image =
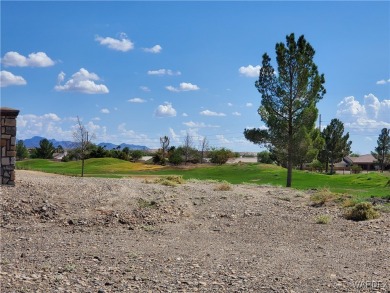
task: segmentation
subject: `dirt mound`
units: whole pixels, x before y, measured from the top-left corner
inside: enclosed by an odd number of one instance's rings
[[[222,189],[218,183],[190,181],[176,187],[148,183],[140,179],[109,179],[69,177],[17,170],[16,187],[3,187],[0,201],[1,215],[1,253],[0,292],[7,292],[357,292],[390,292],[388,267],[390,252],[390,215],[385,213],[379,219],[362,222],[349,221],[342,217],[343,213],[336,205],[311,206],[310,194],[291,189],[251,185],[235,185]],[[328,224],[319,225],[317,218],[326,218]]]

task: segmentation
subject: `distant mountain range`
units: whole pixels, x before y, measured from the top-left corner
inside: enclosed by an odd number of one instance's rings
[[[127,147],[131,150],[149,150],[149,148],[145,146],[130,144],[123,143],[119,145],[115,144],[102,142],[97,145],[101,146],[108,150],[119,148],[120,149]],[[39,147],[39,143],[42,139],[46,139],[43,137],[37,136],[31,137],[33,138],[23,140],[24,143],[27,148],[32,148]],[[60,145],[65,149],[73,148],[75,144],[75,142],[69,141],[58,141],[54,139],[47,139],[54,145],[52,146],[57,147]]]

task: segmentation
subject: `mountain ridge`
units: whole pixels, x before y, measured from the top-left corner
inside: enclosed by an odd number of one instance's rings
[[[97,144],[98,146],[105,147],[105,149],[110,150],[118,148],[121,149],[127,147],[131,150],[149,150],[149,148],[145,146],[141,145],[130,144],[124,143],[119,144],[115,144],[107,142],[102,142]],[[39,147],[39,142],[43,139],[45,139],[45,137],[38,136],[34,136],[34,137],[27,139],[22,140],[27,148],[34,148]],[[47,139],[54,145],[52,146],[57,147],[60,145],[65,149],[69,149],[74,147],[76,142],[63,140],[64,141],[58,141],[55,139]]]

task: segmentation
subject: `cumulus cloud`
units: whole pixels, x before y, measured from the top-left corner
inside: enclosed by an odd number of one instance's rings
[[[99,111],[104,114],[109,114],[110,113],[109,109],[105,108],[104,108]]]
[[[184,117],[188,117],[188,114],[186,113],[182,113],[183,118]]]
[[[182,82],[184,83],[180,83],[179,88],[178,88],[171,86],[166,86],[166,89],[169,91],[174,92],[191,91],[195,91],[201,89],[198,86],[191,83]]]
[[[234,106],[233,105],[233,104],[229,102],[229,103],[226,104],[230,107]]]
[[[232,115],[237,116],[241,116],[241,113],[237,112],[233,112]]]
[[[167,103],[167,102],[163,105],[159,105],[156,110],[155,112],[155,116],[158,117],[172,117],[176,116],[176,110],[173,108],[171,103]]]
[[[258,77],[261,67],[260,65],[252,66],[254,65],[249,65],[247,66],[241,66],[239,69],[239,73],[242,75],[249,77]]]
[[[11,51],[7,52],[1,60],[1,62],[4,66],[27,67],[47,67],[52,66],[56,63],[55,62],[43,52],[38,52],[29,54],[27,58],[17,52]]]
[[[72,140],[72,130],[63,130],[62,123],[67,119],[61,119],[57,114],[53,113],[48,113],[43,115],[25,114],[20,114],[17,118],[17,126],[18,124],[17,132],[17,136],[22,139],[30,138],[37,135],[42,136],[49,138],[63,139]]]
[[[64,79],[65,73],[62,72],[59,74],[57,79],[61,82],[53,88],[57,91],[72,92],[79,92],[89,94],[105,94],[109,93],[108,88],[103,84],[96,84],[95,81],[99,81],[101,79],[94,73],[90,73],[87,69],[82,68],[77,72],[72,75],[72,76],[65,84],[61,85],[61,83]]]
[[[254,105],[252,103],[248,102],[247,104],[246,102],[246,107],[252,107]]]
[[[223,113],[219,113],[208,110],[203,110],[205,111],[200,112],[200,115],[207,116],[217,116],[222,117],[227,115]]]
[[[10,72],[3,70],[1,71],[0,72],[0,87],[4,87],[22,85],[26,85],[27,83],[25,79],[21,76],[17,76]]]
[[[385,127],[390,128],[390,100],[384,100],[380,101],[376,96],[372,94],[364,95],[364,103],[362,104],[352,96],[346,97],[337,105],[337,117],[344,122],[346,128],[352,129],[356,131],[372,132],[376,132]]]
[[[96,36],[94,40],[98,42],[102,45],[114,50],[119,51],[126,52],[130,50],[134,49],[134,45],[132,41],[129,39],[125,33],[121,33],[118,39],[113,38],[109,37],[104,37]]]
[[[145,48],[143,49],[145,52],[152,53],[156,54],[161,52],[162,48],[160,45],[156,45],[150,48]]]
[[[129,99],[128,102],[135,103],[145,103],[146,101],[146,100],[139,98],[131,98],[133,99]]]
[[[150,70],[146,73],[149,75],[161,75],[159,76],[166,75],[174,76],[177,75],[181,75],[181,72],[179,71],[174,71],[170,69],[160,69],[156,70]]]
[[[375,83],[379,85],[383,85],[389,83],[390,83],[390,79],[387,80],[383,79],[378,81]]]

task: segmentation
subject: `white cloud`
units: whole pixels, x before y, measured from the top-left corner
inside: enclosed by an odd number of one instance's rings
[[[58,75],[57,78],[57,84],[61,84],[65,79],[66,74],[65,73],[61,71]]]
[[[134,49],[134,45],[124,32],[119,35],[119,39],[117,39],[109,37],[105,37],[105,38],[98,36],[95,37],[95,41],[98,41],[101,45],[106,46],[111,49],[124,52]]]
[[[184,83],[180,83],[180,89],[183,91],[193,91],[201,89],[198,86],[191,83],[187,83],[183,82]]]
[[[82,68],[71,76],[73,77],[67,81],[64,85],[58,84],[55,88],[56,91],[75,92],[79,92],[89,94],[105,94],[109,93],[108,88],[103,84],[97,84],[94,82],[101,79],[94,73],[89,73],[86,69]],[[64,79],[65,75],[62,71],[58,76],[58,80]]]
[[[104,108],[99,111],[104,114],[109,114],[110,113],[109,109],[105,108]]]
[[[175,92],[179,92],[180,90],[172,86],[167,86],[165,87],[168,91]]]
[[[205,111],[200,112],[200,115],[207,116],[218,116],[220,117],[225,116],[227,115],[223,113],[219,113],[208,110],[203,110]]]
[[[159,76],[165,75],[174,76],[181,75],[181,73],[180,71],[176,71],[176,72],[170,69],[160,69],[156,70],[150,70],[146,73],[149,75],[161,75]]]
[[[233,105],[233,104],[229,102],[227,105],[230,107],[234,106]]]
[[[146,101],[146,100],[139,98],[131,98],[133,99],[129,99],[128,102],[135,103],[145,103]]]
[[[180,141],[180,136],[177,134],[175,132],[172,128],[169,128],[170,136],[173,140],[174,141],[177,143],[181,142]]]
[[[120,123],[117,128],[119,132],[119,137],[120,138],[116,137],[111,141],[117,141],[117,143],[121,143],[126,142],[130,143],[146,145],[151,146],[151,144],[156,145],[157,141],[155,140],[150,139],[147,135],[141,133],[137,133],[136,131],[129,129],[126,128],[126,123]]]
[[[176,88],[172,86],[166,86],[166,89],[172,92],[190,91],[195,91],[201,89],[198,86],[191,83],[190,83],[182,82],[184,83],[180,83],[179,88]]]
[[[346,128],[352,130],[359,132],[370,132],[379,133],[380,129],[390,127],[390,100],[384,100],[380,101],[377,97],[372,94],[364,95],[364,103],[362,104],[352,96],[346,97],[337,105],[337,118],[344,122]]]
[[[241,116],[241,113],[237,112],[233,112],[232,115],[237,116]]]
[[[184,117],[188,117],[188,114],[186,113],[182,113],[183,118]]]
[[[60,139],[72,140],[72,130],[64,130],[62,126],[63,122],[70,119],[61,119],[57,114],[53,113],[48,113],[43,115],[26,114],[22,114],[17,117],[17,137],[21,139],[25,139],[30,138],[34,136],[42,136],[51,139],[51,138]]]
[[[230,142],[229,140],[224,137],[224,135],[216,135],[216,137],[219,143],[224,144],[229,144]]]
[[[0,87],[6,87],[15,85],[26,85],[27,83],[25,79],[21,76],[17,76],[10,72],[3,70],[1,71],[0,72]]]
[[[150,92],[151,90],[146,86],[140,86],[140,89],[144,91],[145,92]]]
[[[99,121],[102,119],[99,117],[95,117],[90,120],[94,121]]]
[[[176,116],[176,111],[172,106],[171,104],[166,102],[164,105],[159,105],[156,110],[155,112],[155,116],[158,117],[172,117]]]
[[[162,49],[163,48],[159,45],[156,45],[150,48],[146,48],[142,49],[146,52],[151,53],[160,53]]]
[[[42,117],[49,120],[54,121],[61,121],[61,120],[56,114],[52,113],[47,113],[49,114],[44,114]]]
[[[52,59],[47,56],[46,53],[42,52],[32,53],[27,56],[29,57],[26,57],[22,55],[17,52],[9,51],[11,52],[7,52],[1,60],[1,62],[4,66],[27,67],[46,67],[53,66],[55,63]]]
[[[390,79],[387,80],[383,79],[378,81],[375,83],[379,85],[383,85],[389,83],[390,83]]]
[[[252,107],[254,105],[252,103],[248,102],[247,104],[246,102],[246,107]]]
[[[202,122],[196,122],[191,121],[187,122],[183,122],[184,125],[191,128],[217,128],[220,126],[214,125],[208,125]]]
[[[258,77],[261,67],[260,65],[252,66],[254,65],[249,65],[247,66],[241,66],[239,69],[239,73],[245,76],[250,77]]]

